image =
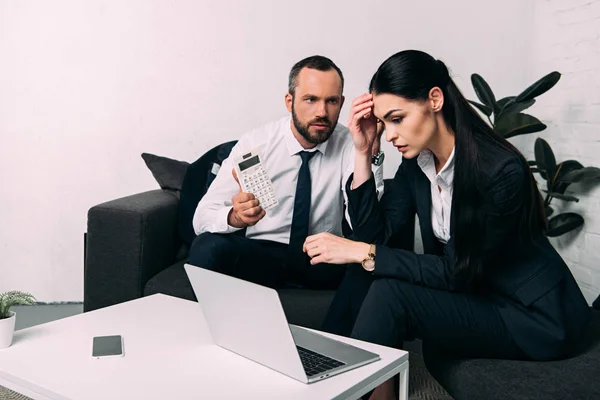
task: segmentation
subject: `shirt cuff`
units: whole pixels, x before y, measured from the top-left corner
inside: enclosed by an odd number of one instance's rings
[[[232,208],[231,207],[225,208],[217,212],[216,221],[218,221],[218,225],[214,231],[224,233],[232,233],[240,230],[244,228],[233,227],[228,224],[228,217],[229,213]]]
[[[383,169],[383,165],[379,166],[373,166],[372,173],[373,171],[374,180],[377,192],[378,198],[380,200],[382,196],[384,191],[384,182]]]

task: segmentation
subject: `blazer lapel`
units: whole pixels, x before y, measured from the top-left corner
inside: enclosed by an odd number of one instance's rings
[[[424,173],[419,169],[417,174],[415,174],[415,194],[417,213],[420,223],[421,233],[423,241],[424,250],[427,252],[432,252],[436,247],[436,242],[437,240],[433,232],[431,216],[431,183]]]

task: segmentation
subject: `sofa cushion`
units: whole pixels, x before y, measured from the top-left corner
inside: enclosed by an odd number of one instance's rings
[[[185,261],[180,261],[163,270],[148,280],[144,288],[144,296],[152,295],[158,293],[193,301],[197,301],[184,268]]]
[[[425,361],[430,372],[455,399],[467,399],[480,398],[488,400],[501,399],[520,399],[524,400],[541,399],[585,399],[600,398],[600,384],[598,380],[600,373],[600,311],[593,311],[592,322],[581,350],[576,356],[568,359],[544,362],[484,359],[456,359],[427,343],[423,343]]]
[[[289,323],[313,329],[321,329],[324,319],[335,294],[335,290],[314,290],[294,288],[285,288],[283,289],[278,289],[279,296]]]
[[[190,165],[188,162],[176,160],[169,158],[148,153],[142,153],[142,157],[161,189],[173,192],[174,195],[179,198],[188,166]]]
[[[233,147],[238,141],[231,141],[216,146],[207,152],[188,167],[183,181],[178,212],[178,233],[184,244],[189,247],[196,236],[193,227],[192,222],[195,211],[199,202],[206,192],[216,176],[216,174],[222,163],[229,155]]]

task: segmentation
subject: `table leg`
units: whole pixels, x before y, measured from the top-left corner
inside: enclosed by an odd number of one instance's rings
[[[401,371],[399,375],[399,400],[408,400],[408,388],[409,368],[407,367]]]

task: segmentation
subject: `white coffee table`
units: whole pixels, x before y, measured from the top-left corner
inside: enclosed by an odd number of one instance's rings
[[[0,351],[0,385],[35,399],[86,399],[201,399],[356,399],[394,375],[399,374],[401,399],[408,399],[408,352],[332,335],[328,335],[381,355],[381,360],[331,378],[307,385],[232,353],[213,344],[200,307],[197,303],[163,295],[155,295],[17,331],[12,346]],[[125,356],[121,358],[105,359],[91,359],[92,336],[119,334],[123,336]]]

